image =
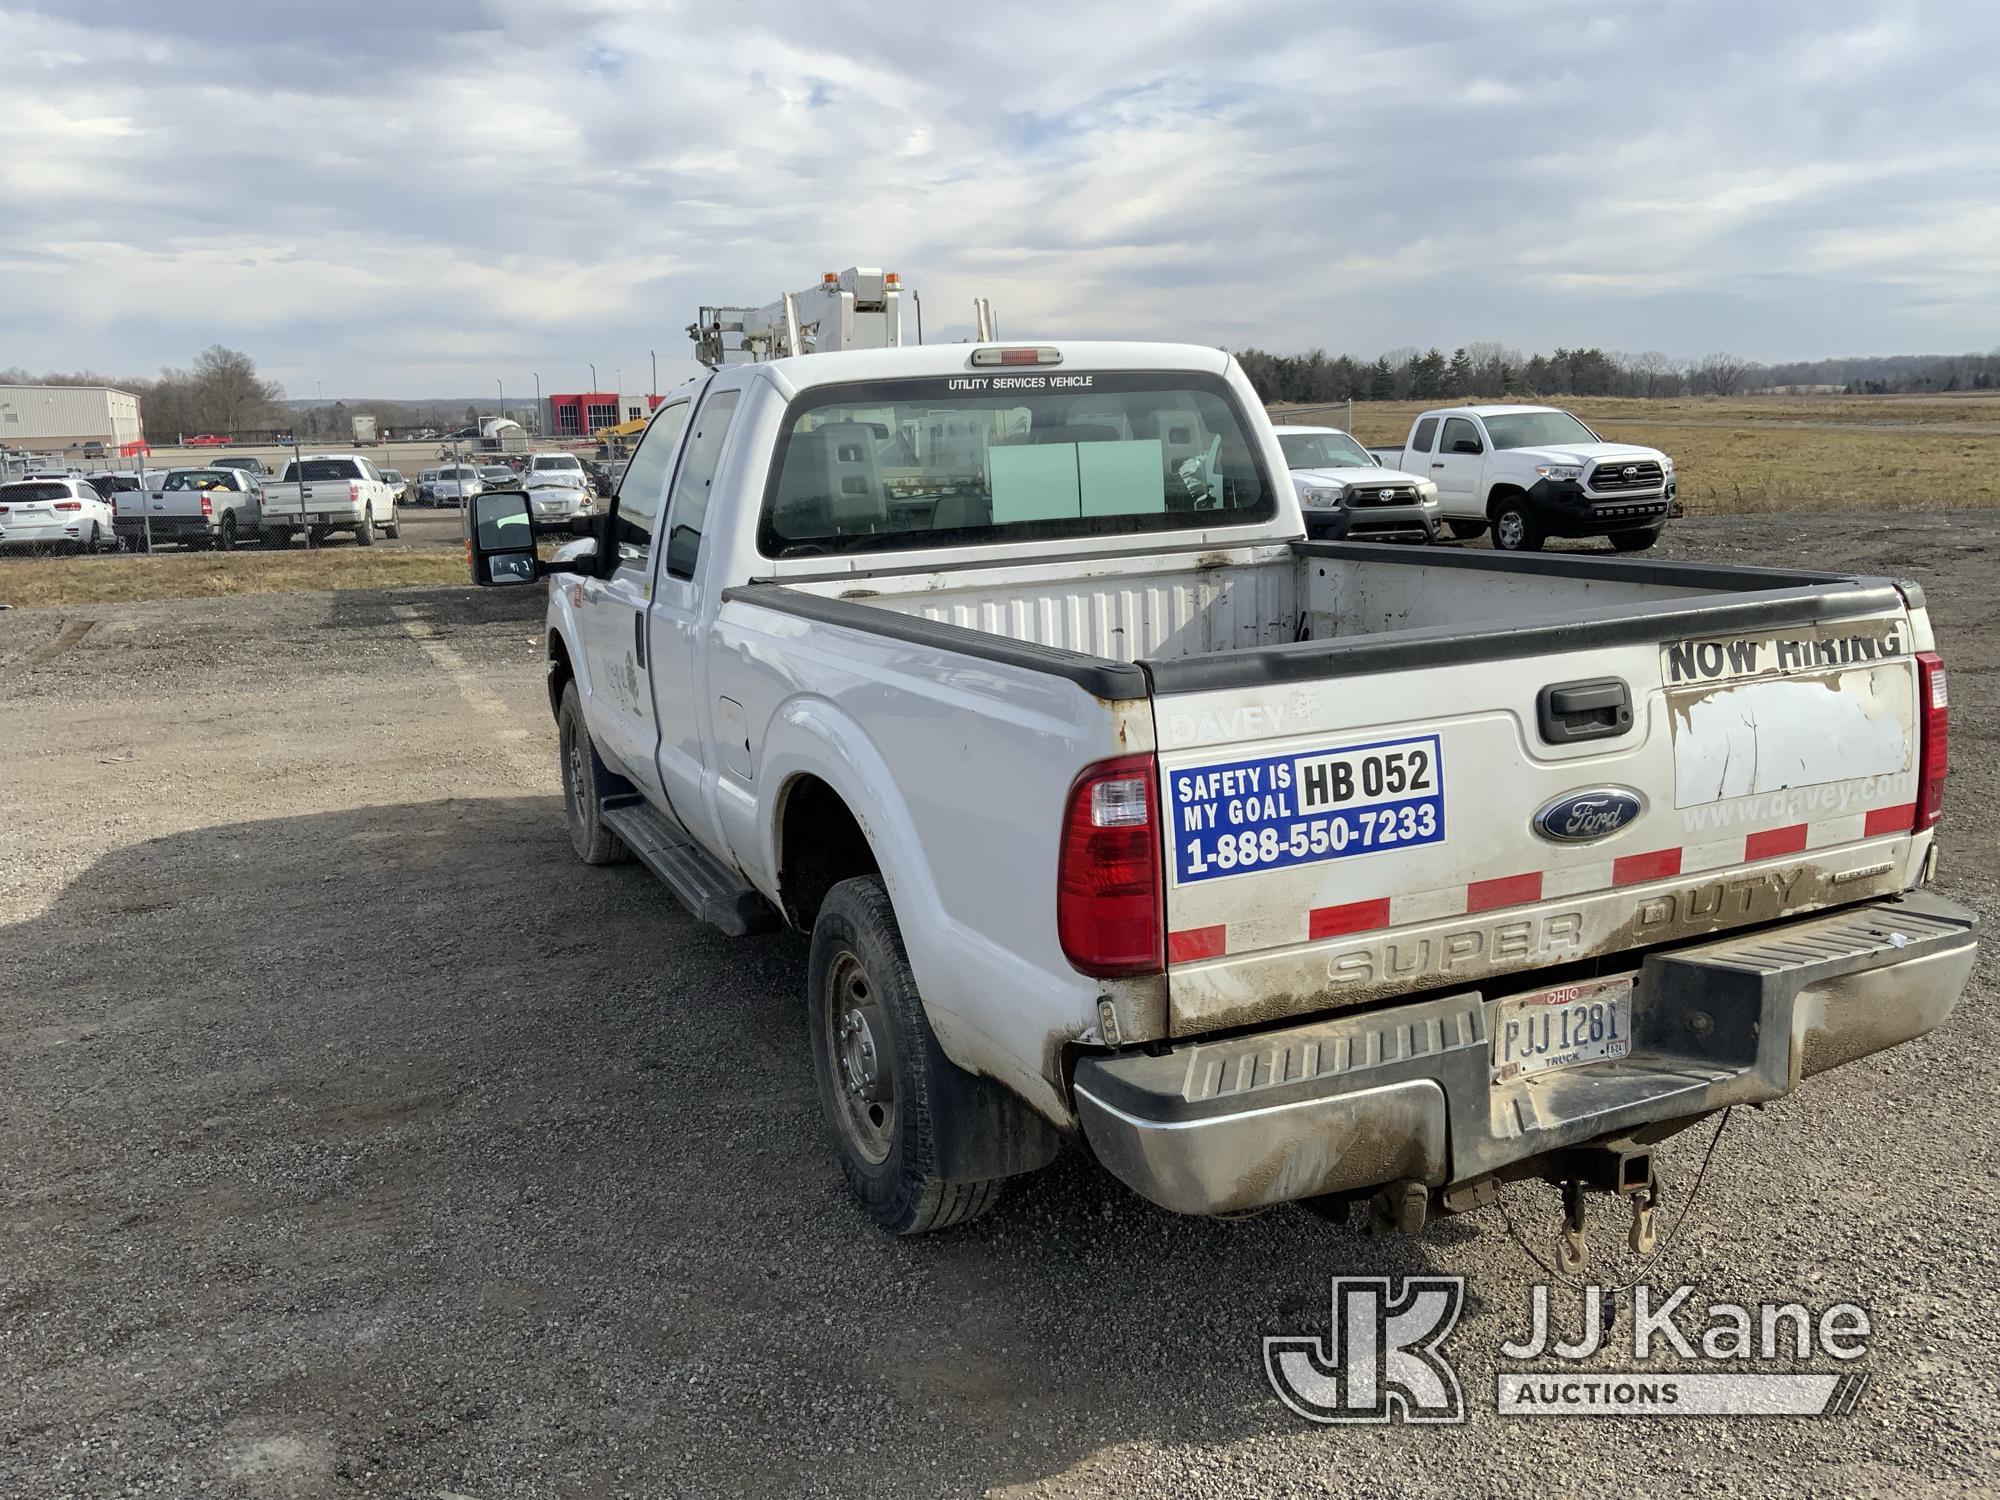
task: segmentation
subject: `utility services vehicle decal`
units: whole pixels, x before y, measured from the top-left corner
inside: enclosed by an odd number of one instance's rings
[[[1446,833],[1439,737],[1427,735],[1333,749],[1178,768],[1167,775],[1168,814],[1173,829],[1175,882],[1179,884],[1443,841]]]

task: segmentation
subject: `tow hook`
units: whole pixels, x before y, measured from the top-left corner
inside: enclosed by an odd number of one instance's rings
[[[1656,1217],[1660,1193],[1658,1179],[1656,1174],[1648,1182],[1644,1189],[1631,1195],[1633,1218],[1628,1237],[1628,1243],[1633,1253],[1644,1256],[1651,1255],[1658,1244]]]
[[[1588,1265],[1590,1257],[1587,1235],[1582,1181],[1570,1179],[1562,1183],[1563,1209],[1563,1226],[1558,1236],[1556,1251],[1558,1265],[1566,1275],[1580,1275]]]
[[[1580,1275],[1590,1262],[1584,1196],[1587,1189],[1623,1196],[1631,1202],[1633,1218],[1627,1241],[1637,1254],[1650,1254],[1658,1242],[1655,1214],[1659,1199],[1659,1186],[1650,1148],[1626,1137],[1557,1153],[1549,1159],[1547,1176],[1559,1185],[1563,1196],[1563,1221],[1556,1244],[1557,1263],[1565,1274]]]

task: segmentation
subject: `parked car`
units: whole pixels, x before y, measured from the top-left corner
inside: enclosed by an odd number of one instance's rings
[[[0,549],[44,548],[94,553],[117,548],[115,518],[112,506],[83,477],[64,475],[55,477],[24,479],[0,485]]]
[[[1783,1098],[1825,1071],[1930,1031],[1952,1013],[1975,965],[1978,915],[1928,890],[1945,781],[1948,691],[1919,588],[1887,577],[1313,542],[1253,387],[1230,356],[1198,347],[1063,342],[1023,347],[916,346],[723,366],[659,407],[608,514],[565,524],[571,540],[542,560],[526,495],[476,499],[472,578],[484,586],[549,580],[543,637],[568,837],[584,863],[638,858],[698,917],[731,934],[790,926],[809,934],[802,1028],[840,1171],[879,1226],[910,1234],[969,1220],[1070,1139],[1137,1192],[1176,1212],[1227,1213],[1293,1199],[1369,1197],[1398,1226],[1491,1203],[1496,1183],[1519,1175],[1624,1192],[1642,1250],[1651,1240],[1652,1143],[1719,1109]],[[1903,1060],[1903,1093],[1954,1060],[1933,1048]],[[517,930],[509,960],[533,965],[535,937]],[[550,964],[595,935],[563,931]]]
[[[434,503],[438,506],[462,506],[485,488],[478,470],[469,465],[448,465],[438,469],[433,484]]]
[[[1537,551],[1548,538],[1607,537],[1618,551],[1650,549],[1666,523],[1674,494],[1674,465],[1663,452],[1641,446],[1606,442],[1572,414],[1553,407],[1513,405],[1441,407],[1417,417],[1395,464],[1406,472],[1428,475],[1438,486],[1439,511],[1454,536],[1472,540],[1491,528],[1496,549]]]
[[[516,483],[532,496],[534,514],[538,520],[559,520],[586,513],[591,509],[593,492],[589,477],[577,455],[559,450],[529,454],[524,471],[516,477]]]
[[[506,489],[519,487],[519,477],[511,466],[505,463],[488,462],[478,466],[478,476],[485,489]]]
[[[434,488],[438,470],[434,469],[419,470],[416,487],[416,501],[421,504],[434,506],[436,502]]]
[[[229,455],[213,459],[207,466],[213,468],[231,468],[240,469],[261,477],[269,477],[270,471],[262,459],[253,455]]]
[[[167,543],[226,551],[259,535],[262,522],[263,478],[240,468],[171,469],[157,487],[121,492],[114,496],[120,542],[132,550],[147,550]]]
[[[370,459],[356,453],[313,454],[287,464],[280,479],[265,487],[263,536],[267,544],[285,545],[305,527],[314,535],[335,531],[352,531],[357,545],[372,546],[378,529],[391,538],[401,535],[395,489],[385,483]]]
[[[201,434],[185,440],[184,447],[223,447],[230,446],[232,439],[226,436],[211,434]]]
[[[1278,426],[1274,430],[1298,494],[1309,539],[1344,539],[1428,543],[1433,540],[1437,524],[1437,491],[1428,480],[1385,467],[1346,432],[1331,427]]]
[[[391,486],[396,492],[398,503],[415,503],[415,489],[413,484],[405,478],[401,471],[394,469],[381,469],[379,473],[383,481]]]

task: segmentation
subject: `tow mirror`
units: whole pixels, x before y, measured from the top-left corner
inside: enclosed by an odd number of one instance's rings
[[[523,490],[493,490],[478,493],[471,501],[466,528],[473,583],[482,586],[507,586],[530,583],[550,574],[590,572],[594,566],[594,556],[554,562],[541,559],[535,547],[537,537],[553,535],[598,538],[597,517],[580,517],[553,525],[537,525],[532,518],[531,497]]]
[[[542,575],[542,565],[537,555],[529,498],[525,492],[494,490],[474,496],[468,538],[473,583],[482,586],[504,586],[533,583]]]

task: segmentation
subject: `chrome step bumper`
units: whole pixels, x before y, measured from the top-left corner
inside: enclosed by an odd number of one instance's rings
[[[1102,1163],[1140,1194],[1176,1212],[1215,1213],[1407,1179],[1438,1187],[1464,1182],[1552,1150],[1786,1094],[1806,1077],[1926,1033],[1950,1015],[1968,979],[1977,950],[1977,915],[1928,892],[1915,892],[1728,938],[1649,953],[1640,962],[1633,999],[1634,1050],[1628,1057],[1500,1083],[1492,1079],[1489,1022],[1504,992],[1473,992],[1148,1054],[1093,1055],[1078,1063],[1073,1088],[1085,1136]]]

